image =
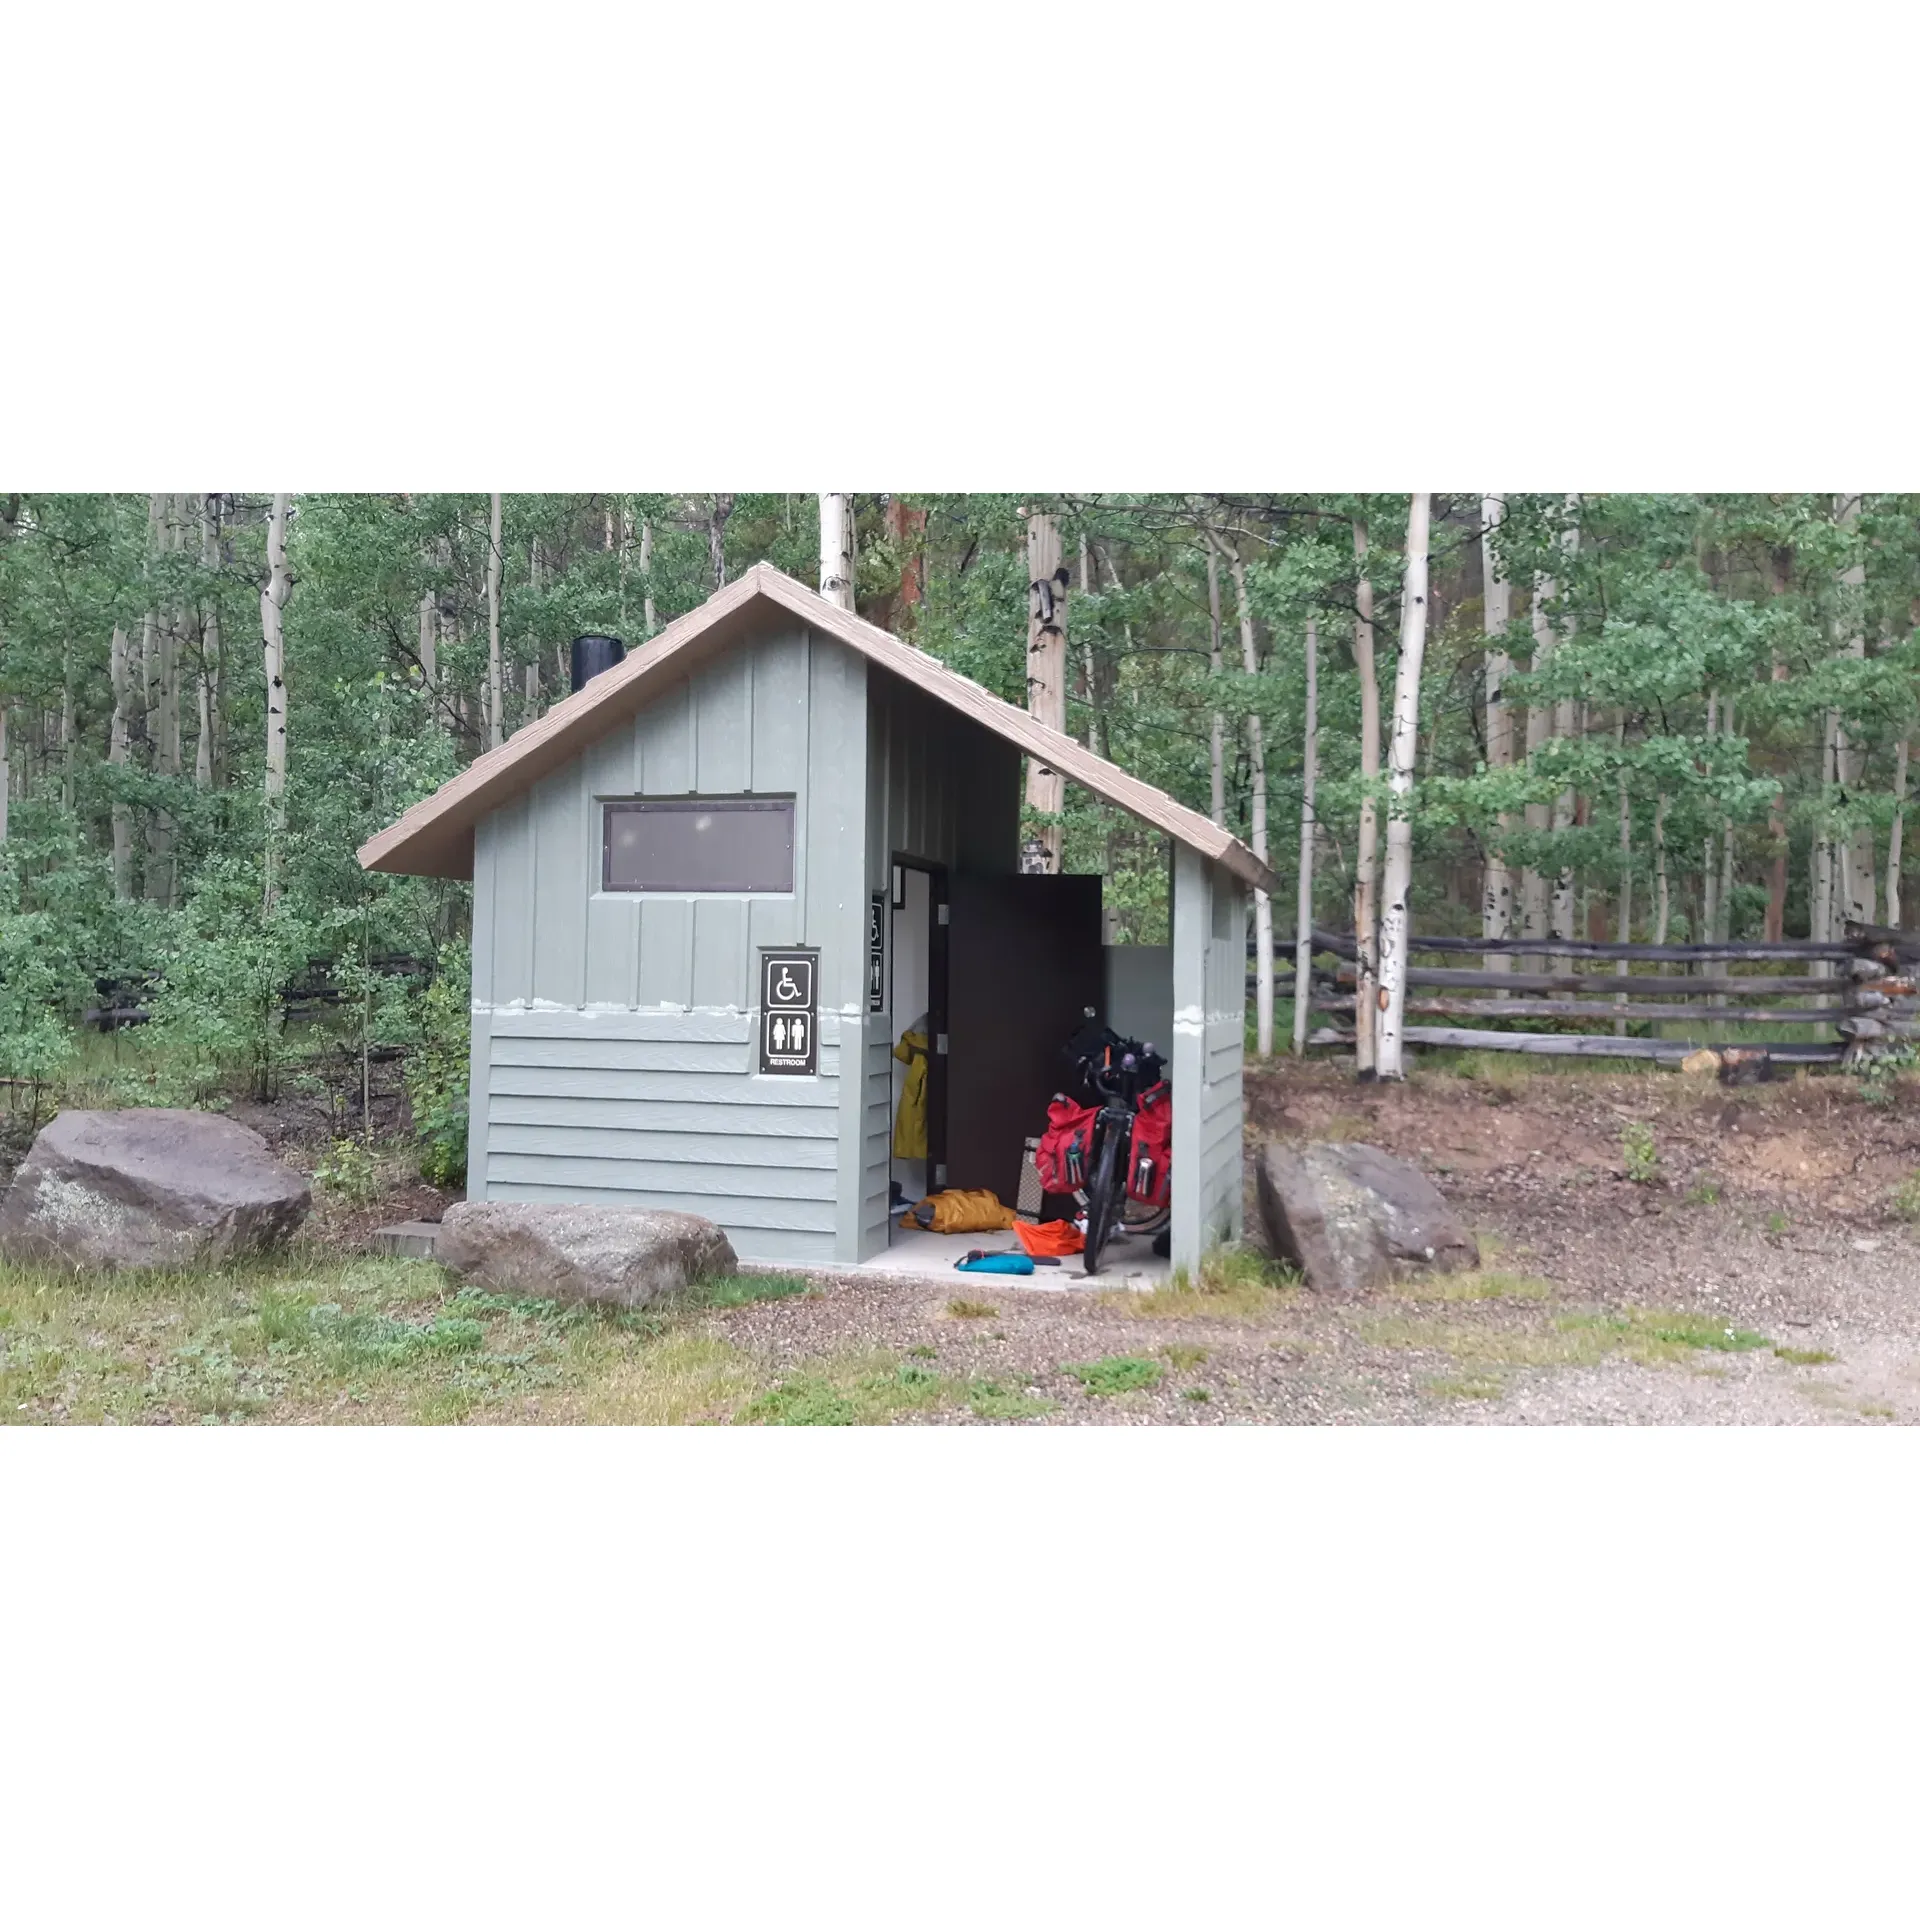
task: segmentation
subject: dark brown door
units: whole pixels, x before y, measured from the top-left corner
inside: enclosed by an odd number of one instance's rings
[[[945,1064],[945,1158],[948,1187],[992,1189],[1010,1206],[1017,1198],[1024,1141],[1042,1132],[1049,1099],[1060,1083],[1059,1050],[1084,1022],[1086,1008],[1102,1009],[1104,996],[1100,876],[955,876],[949,879],[946,980],[948,1049]]]

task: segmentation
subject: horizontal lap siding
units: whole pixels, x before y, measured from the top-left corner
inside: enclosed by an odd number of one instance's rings
[[[1209,1235],[1238,1238],[1243,1228],[1243,1066],[1245,1023],[1245,932],[1247,895],[1242,885],[1222,868],[1211,865],[1205,1001],[1204,1078],[1200,1131],[1203,1213]]]

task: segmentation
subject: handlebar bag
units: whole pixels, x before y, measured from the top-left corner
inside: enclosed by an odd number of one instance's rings
[[[1084,1186],[1092,1168],[1092,1139],[1096,1110],[1058,1093],[1049,1103],[1047,1123],[1035,1152],[1035,1165],[1043,1191],[1055,1195],[1072,1194]]]
[[[1170,1188],[1171,1166],[1171,1086],[1163,1080],[1140,1093],[1132,1134],[1128,1187],[1130,1197],[1156,1209],[1167,1204]]]

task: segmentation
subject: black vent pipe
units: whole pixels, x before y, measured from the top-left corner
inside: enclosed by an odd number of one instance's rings
[[[598,634],[588,634],[575,637],[571,647],[571,691],[577,693],[593,678],[621,662],[624,657],[624,646],[617,637]]]

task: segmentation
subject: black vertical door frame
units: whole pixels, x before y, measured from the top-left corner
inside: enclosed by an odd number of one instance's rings
[[[921,871],[929,876],[928,927],[928,1065],[927,1114],[928,1157],[925,1168],[925,1184],[929,1193],[936,1190],[935,1169],[944,1165],[947,1157],[947,1053],[942,1044],[949,1029],[949,969],[947,907],[949,903],[949,869],[926,858],[896,852],[890,855],[891,865]]]

